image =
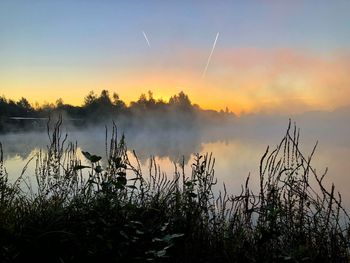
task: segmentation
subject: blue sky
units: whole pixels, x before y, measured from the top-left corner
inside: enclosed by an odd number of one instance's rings
[[[157,67],[170,63],[173,70],[178,70],[184,65],[177,63],[176,54],[186,50],[210,50],[215,34],[220,31],[217,49],[253,48],[270,50],[287,49],[300,50],[306,53],[310,52],[324,56],[343,50],[348,50],[350,41],[350,1],[206,1],[103,1],[62,0],[58,1],[24,0],[0,0],[0,73],[7,78],[16,75],[22,78],[29,74],[34,75],[41,71],[45,74],[52,74],[56,71],[69,75],[87,68],[91,74],[96,69],[96,75],[113,70],[122,72],[136,68],[141,69],[152,61],[157,61]],[[20,92],[19,85],[12,85],[10,80],[6,80],[0,87],[6,95],[10,88],[16,88]],[[148,48],[142,34],[143,29],[148,36],[152,49]]]

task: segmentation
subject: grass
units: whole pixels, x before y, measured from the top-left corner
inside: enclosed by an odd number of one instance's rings
[[[14,183],[10,183],[3,162],[3,151],[0,143],[0,262],[142,262],[146,261],[165,262],[349,262],[349,217],[341,202],[341,195],[335,191],[334,185],[328,187],[323,184],[324,174],[319,176],[310,165],[314,150],[308,158],[299,149],[299,130],[289,125],[286,134],[276,148],[270,151],[268,147],[260,161],[260,189],[256,192],[250,190],[249,177],[242,186],[241,195],[228,195],[225,186],[217,196],[213,192],[213,186],[217,183],[214,174],[215,159],[210,155],[196,155],[192,164],[192,175],[185,175],[184,163],[176,165],[173,177],[164,175],[155,161],[151,158],[148,176],[143,175],[135,153],[128,155],[124,137],[118,139],[115,125],[109,140],[106,133],[106,158],[82,151],[88,165],[80,160],[76,144],[66,142],[68,138],[61,133],[61,119],[48,133],[50,142],[46,151],[39,152],[35,158],[35,168],[36,187],[32,186],[23,173]]]

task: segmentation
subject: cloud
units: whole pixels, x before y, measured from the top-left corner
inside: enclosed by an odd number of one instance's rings
[[[312,52],[308,50],[286,49],[231,48],[218,48],[213,56],[212,61],[205,80],[200,79],[200,75],[208,53],[204,50],[188,49],[173,53],[166,64],[152,69],[152,75],[148,70],[141,69],[139,73],[146,82],[167,84],[185,87],[200,104],[228,106],[237,111],[283,111],[295,113],[313,109],[332,109],[349,103],[348,98],[350,94],[350,50],[337,51],[327,54]]]
[[[13,75],[4,76],[1,82],[4,88],[3,92],[7,97],[24,96],[31,101],[37,101],[41,102],[43,98],[53,100],[62,97],[66,102],[78,104],[83,103],[83,96],[93,89],[98,92],[101,88],[115,91],[127,102],[137,99],[140,93],[152,90],[156,97],[167,98],[182,90],[188,94],[193,101],[205,108],[224,109],[226,106],[237,113],[244,112],[261,112],[259,111],[294,113],[310,110],[326,110],[349,104],[350,88],[350,50],[337,50],[327,54],[289,48],[282,49],[262,48],[226,48],[219,45],[213,55],[205,80],[201,76],[202,72],[208,57],[208,50],[178,48],[157,54],[151,53],[139,61],[132,61],[123,68],[92,70],[88,72],[73,72],[68,69],[59,73],[51,72]],[[42,98],[38,98],[37,94],[41,94]],[[70,94],[67,98],[63,94]]]

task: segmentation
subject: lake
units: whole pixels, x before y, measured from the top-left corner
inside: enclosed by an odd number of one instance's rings
[[[230,128],[213,127],[201,129],[190,127],[186,129],[156,130],[145,127],[131,130],[123,130],[123,126],[118,128],[118,134],[125,133],[127,146],[130,151],[135,150],[141,163],[144,174],[148,174],[149,158],[153,155],[161,168],[169,177],[174,174],[174,165],[184,158],[186,166],[185,171],[190,175],[190,168],[195,153],[212,153],[215,158],[215,174],[218,179],[217,190],[225,183],[229,192],[233,194],[240,192],[241,186],[250,172],[252,189],[257,189],[257,184],[260,159],[268,146],[272,149],[276,147],[285,134],[288,124],[288,119],[284,116],[275,117],[267,116],[247,116],[236,121]],[[300,129],[300,148],[307,158],[318,140],[318,148],[311,164],[316,170],[321,175],[328,166],[328,174],[325,181],[329,187],[333,181],[337,189],[341,192],[345,206],[350,208],[350,194],[348,187],[350,180],[350,164],[349,160],[350,152],[350,129],[347,120],[333,116],[322,116],[318,118],[303,115],[292,118]],[[41,131],[18,133],[9,133],[0,135],[0,141],[3,145],[5,165],[12,181],[18,177],[26,163],[41,149],[45,149],[49,142],[46,130]],[[105,156],[105,128],[102,124],[101,127],[87,127],[83,129],[77,129],[73,127],[64,127],[64,133],[68,133],[68,141],[77,141],[79,150],[87,151],[94,154]],[[35,163],[34,159],[29,165],[25,175],[31,178]]]

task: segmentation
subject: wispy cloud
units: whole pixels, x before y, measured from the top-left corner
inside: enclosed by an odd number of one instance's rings
[[[229,49],[221,48],[215,51],[215,62],[210,66],[211,74],[206,76],[205,81],[197,71],[206,52],[198,49],[186,50],[170,55],[161,66],[145,72],[141,67],[138,74],[142,75],[149,86],[178,86],[194,94],[193,98],[201,104],[222,108],[227,106],[236,111],[258,111],[263,110],[272,111],[299,112],[312,109],[331,109],[343,105],[350,104],[349,98],[350,94],[350,58],[350,50],[339,51],[329,54],[316,53],[308,50],[287,49],[268,49],[246,48]]]
[[[142,33],[147,43],[149,48],[151,47],[149,40],[145,32],[143,30]]]
[[[350,105],[350,50],[340,50],[325,54],[313,52],[308,50],[286,49],[230,48],[222,47],[215,50],[215,58],[210,65],[210,72],[204,79],[198,69],[203,66],[203,58],[209,54],[207,49],[182,49],[172,50],[153,60],[150,67],[149,57],[145,57],[144,61],[136,61],[122,68],[96,71],[92,68],[87,77],[86,71],[71,72],[66,68],[59,72],[60,78],[57,70],[45,72],[45,77],[42,76],[42,71],[28,70],[20,74],[3,74],[0,83],[4,95],[16,99],[22,96],[26,97],[30,100],[42,102],[44,100],[54,101],[65,93],[73,94],[68,98],[62,97],[68,103],[81,104],[83,95],[93,89],[98,92],[101,87],[116,91],[126,102],[137,99],[138,94],[152,89],[157,97],[169,98],[173,94],[182,90],[189,94],[193,101],[206,108],[222,109],[227,106],[232,110],[238,113],[242,111],[249,112],[253,111],[298,112],[314,109],[331,109],[344,105]],[[55,88],[47,91],[48,86]]]
[[[219,32],[218,32],[214,41],[209,57],[208,57],[206,65],[202,74],[202,77],[205,77],[209,64],[211,60],[211,58],[213,54],[214,50],[216,46],[217,41],[219,36]]]

